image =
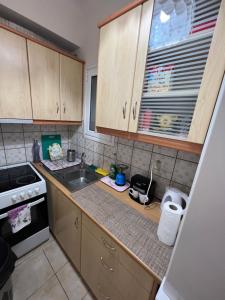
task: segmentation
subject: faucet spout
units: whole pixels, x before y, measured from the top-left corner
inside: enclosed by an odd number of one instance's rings
[[[85,167],[85,160],[86,154],[84,152],[81,154],[81,158],[80,169],[84,169]]]

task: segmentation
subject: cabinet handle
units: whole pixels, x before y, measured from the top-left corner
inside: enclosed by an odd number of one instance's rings
[[[126,101],[124,106],[123,107],[123,117],[125,120],[126,116],[126,111],[127,101]]]
[[[66,107],[64,103],[63,105],[64,107],[63,112],[64,110],[64,115],[66,112]]]
[[[137,105],[137,101],[136,101],[134,106],[133,107],[133,120],[137,119],[136,118]]]
[[[79,227],[79,221],[77,216],[74,222],[74,225],[77,230]]]
[[[106,248],[112,251],[115,251],[116,249],[116,248],[112,246],[111,246],[103,237],[101,238],[103,243]]]
[[[100,259],[101,263],[105,269],[111,272],[114,272],[114,269],[112,267],[108,266],[109,265],[105,263],[103,258],[101,255]]]
[[[59,106],[58,102],[56,103],[57,107],[57,115],[59,112]]]
[[[105,300],[110,300],[111,298],[112,297],[106,296],[104,295],[101,288],[100,284],[98,284],[98,289],[101,296],[104,297]]]

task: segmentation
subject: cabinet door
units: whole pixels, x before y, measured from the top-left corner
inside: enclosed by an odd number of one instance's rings
[[[100,33],[100,39],[98,65],[97,99],[96,126],[126,131],[128,128],[129,117],[135,66],[139,31],[139,27],[141,15],[141,5],[116,19],[101,28]]]
[[[149,1],[144,4],[141,25],[137,57],[137,61],[133,92],[132,111],[138,111],[130,118],[129,131],[198,143],[203,143],[217,95],[219,86],[224,72],[225,57],[220,55],[225,51],[224,41],[220,41],[221,31],[225,24],[224,9],[224,1],[198,1],[183,1],[183,6],[174,0],[174,2],[154,0],[154,10],[152,10],[153,1]],[[222,5],[218,16],[220,5]]]
[[[31,100],[30,93],[27,56],[26,41],[25,39],[17,35],[5,30],[0,27],[0,118],[9,118],[28,119],[32,119]]]
[[[77,207],[67,198],[58,190],[55,202],[55,234],[57,239],[68,256],[74,264],[79,271],[80,269],[80,254],[81,232],[81,210]]]
[[[85,280],[92,291],[95,295],[97,299],[102,300],[108,299],[115,300],[122,300],[121,296],[115,288],[114,283],[111,278],[109,273],[113,273],[113,276],[115,276],[114,274],[117,262],[114,257],[104,251],[101,246],[95,238],[88,231],[83,225],[82,228],[82,242],[81,265],[81,272],[82,276]]]
[[[61,120],[72,121],[82,121],[82,85],[83,71],[83,67],[82,63],[60,54],[60,89],[61,111]]]
[[[31,93],[32,99],[33,117],[34,119],[53,120],[60,120],[60,109],[59,86],[59,53],[56,52],[31,41],[27,41],[28,45],[28,51],[29,63],[30,75]]]

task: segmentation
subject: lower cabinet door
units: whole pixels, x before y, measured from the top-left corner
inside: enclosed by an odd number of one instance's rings
[[[84,278],[98,299],[117,299],[130,300],[148,300],[151,294],[141,286],[139,284],[129,271],[127,271],[121,264],[117,258],[117,256],[110,253],[83,225],[82,227],[82,243],[81,266],[81,273]]]
[[[80,270],[80,258],[81,224],[81,213],[80,209],[73,204],[70,199],[67,198],[58,190],[55,196],[54,203],[55,201],[55,228],[54,232],[57,239],[63,249],[78,270]]]

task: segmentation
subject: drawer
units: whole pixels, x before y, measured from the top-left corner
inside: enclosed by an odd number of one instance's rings
[[[150,293],[141,286],[135,278],[119,261],[114,255],[110,253],[103,243],[96,239],[94,235],[83,226],[82,229],[82,248],[81,269],[81,273],[95,293],[95,294],[100,293],[113,300],[112,293],[114,293],[119,297],[124,299],[135,300],[137,299],[142,300],[149,300]],[[110,283],[110,286],[107,284]]]
[[[86,228],[103,246],[111,255],[115,257],[126,270],[135,278],[138,283],[150,293],[152,289],[154,278],[145,269],[118,244],[106,233],[88,217],[84,213],[82,216],[82,226],[86,227]]]
[[[114,258],[118,257],[118,244],[107,234],[98,226],[88,217],[84,214],[82,214],[82,226],[84,226],[104,247]]]
[[[119,293],[115,288],[114,284],[114,275],[117,269],[118,271],[117,261],[113,258],[106,255],[110,255],[89,231],[84,227],[82,227],[81,266],[81,273],[83,277],[97,298],[98,299],[120,300],[124,300]]]

